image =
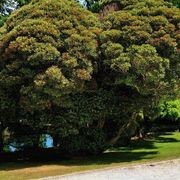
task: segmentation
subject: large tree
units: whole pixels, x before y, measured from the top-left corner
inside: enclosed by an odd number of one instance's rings
[[[115,1],[103,3],[100,18],[85,9],[74,1],[50,0],[52,1],[33,0],[29,5],[25,6],[13,13],[0,30],[0,97],[2,130],[7,127],[16,135],[24,128],[26,133],[47,133],[54,137],[54,146],[60,146],[62,151],[72,153],[99,153],[110,145],[115,145],[123,137],[130,137],[134,134],[139,122],[145,117],[152,118],[159,103],[170,96],[177,96],[179,87],[179,9],[161,0],[129,0]]]
[[[140,104],[132,108],[132,117],[134,117],[134,113],[142,112],[145,116],[152,117],[153,114],[151,110],[157,106],[159,102],[172,95],[178,96],[179,82],[179,43],[179,9],[171,6],[170,4],[160,0],[152,1],[145,0],[133,1],[127,0],[125,1],[111,1],[117,3],[119,10],[120,11],[112,12],[110,8],[111,4],[110,1],[106,1],[102,2],[102,7],[103,7],[101,19],[104,31],[102,33],[100,37],[102,45],[101,44],[102,60],[103,58],[102,64],[109,79],[105,78],[107,76],[103,76],[101,81],[108,85],[110,84],[120,88],[129,87],[133,92],[137,92],[138,96],[134,98],[134,103]],[[122,129],[122,125],[117,132],[117,138],[114,139],[117,140]],[[127,95],[127,97],[130,101],[131,96]],[[125,109],[130,107],[124,107]]]
[[[55,129],[57,120],[61,122],[61,113],[63,108],[69,106],[68,95],[83,91],[86,83],[92,79],[93,70],[96,68],[96,60],[98,56],[97,45],[98,47],[97,35],[100,31],[96,27],[98,20],[93,14],[82,8],[79,4],[72,1],[57,0],[47,1],[40,0],[38,1],[34,0],[28,5],[21,8],[13,13],[0,30],[0,89],[1,95],[0,99],[1,105],[1,124],[4,124],[3,129],[11,125],[13,132],[14,124],[19,124],[18,128],[21,126],[26,127],[27,125],[34,129],[46,129],[50,123],[50,129]],[[11,109],[6,107],[9,102],[12,107],[12,113],[8,113],[7,109]]]

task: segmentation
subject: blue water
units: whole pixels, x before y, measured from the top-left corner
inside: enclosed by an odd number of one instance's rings
[[[53,138],[49,135],[45,134],[47,135],[44,135],[45,139],[43,143],[43,146],[41,147],[45,148],[49,148],[53,147]],[[8,151],[12,152],[16,152],[14,151],[18,150],[14,147],[13,146],[11,143],[9,146],[8,144]],[[22,145],[23,147],[23,142]]]
[[[53,140],[51,136],[50,135],[46,135],[45,147],[48,148],[54,147],[53,146]]]

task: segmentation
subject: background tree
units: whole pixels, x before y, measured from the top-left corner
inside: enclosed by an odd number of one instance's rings
[[[165,0],[169,2],[170,2],[177,7],[180,8],[180,1],[178,0]]]
[[[127,121],[127,126],[134,122],[139,115],[154,118],[153,109],[159,105],[157,104],[172,95],[177,96],[179,87],[179,68],[178,70],[179,62],[179,39],[177,35],[179,31],[179,9],[173,7],[169,4],[161,0],[157,1],[117,1],[121,11],[111,12],[101,20],[103,25],[103,31],[100,37],[102,45],[101,45],[103,72],[100,82],[104,82],[104,86],[114,86],[121,90],[125,89],[124,95],[128,98],[126,101],[130,104],[132,97],[134,106],[129,113],[129,121]],[[111,141],[114,145],[121,135],[124,128],[121,124],[116,131],[117,136]],[[135,93],[135,97],[129,96],[127,89],[130,89],[131,94]],[[129,107],[124,106],[124,111],[128,111]],[[111,1],[104,2],[103,6]],[[118,120],[117,122],[116,127],[118,127]]]
[[[29,0],[1,0],[0,5],[0,27],[2,26],[9,15],[10,13],[11,15],[11,12],[18,8],[23,6],[24,5],[29,3],[31,1]]]
[[[180,100],[174,100],[176,101],[172,101],[166,102],[166,103],[162,105],[161,109],[163,110],[161,110],[162,114],[161,112],[162,117],[167,117],[168,119],[175,120],[180,120]]]
[[[83,3],[83,5],[89,10],[93,12],[98,13],[100,9],[99,2],[99,0],[84,0],[84,1],[79,0],[80,3],[84,2]]]

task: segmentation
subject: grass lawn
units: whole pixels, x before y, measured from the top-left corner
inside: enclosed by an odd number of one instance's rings
[[[42,163],[23,162],[15,163],[6,163],[0,164],[0,179],[5,180],[23,180],[48,176],[57,175],[81,171],[90,170],[101,168],[120,166],[126,166],[133,165],[139,163],[151,162],[165,160],[180,158],[180,133],[176,132],[177,133],[166,133],[163,135],[158,136],[150,140],[143,141],[133,142],[129,148],[120,148],[112,149],[97,157],[81,158],[75,158],[71,160],[61,161]]]

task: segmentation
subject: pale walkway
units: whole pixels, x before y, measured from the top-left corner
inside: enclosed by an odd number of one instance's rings
[[[165,161],[157,163],[152,163],[140,165],[132,166],[133,167],[118,168],[108,169],[98,170],[81,173],[76,173],[68,175],[51,177],[40,179],[43,180],[180,180],[180,159],[176,159],[178,160]]]

